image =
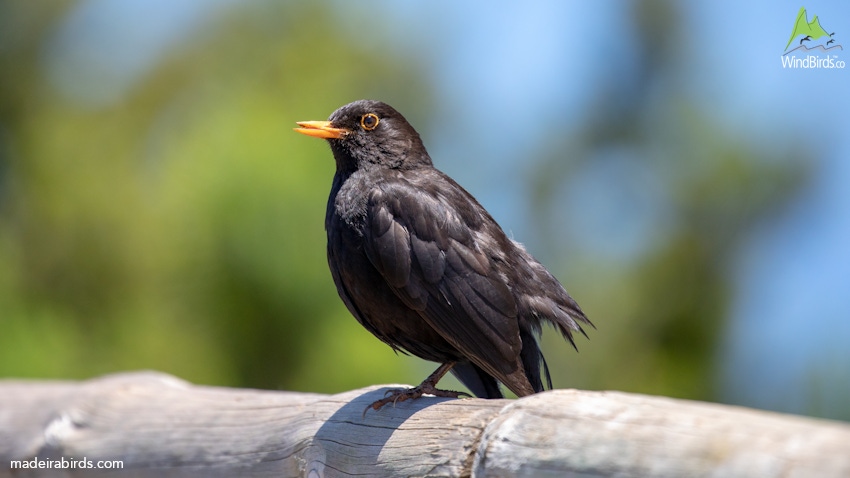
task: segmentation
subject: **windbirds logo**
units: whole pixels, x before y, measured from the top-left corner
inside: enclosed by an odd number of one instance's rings
[[[843,51],[843,47],[836,42],[835,32],[828,32],[821,24],[818,16],[814,16],[811,21],[808,21],[807,14],[805,7],[801,7],[798,13],[790,36],[781,59],[783,68],[808,68],[841,69],[845,68],[845,62],[838,59],[838,52]],[[798,58],[794,52],[805,53],[804,57]],[[827,54],[822,57],[818,54]]]

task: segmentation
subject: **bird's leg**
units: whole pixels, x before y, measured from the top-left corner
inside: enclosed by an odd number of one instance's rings
[[[418,398],[425,394],[441,397],[458,398],[471,395],[464,392],[453,391],[437,389],[436,385],[441,378],[454,366],[454,362],[448,362],[443,364],[416,387],[407,389],[396,389],[388,391],[386,397],[371,404],[366,410],[371,409],[378,410],[386,404]]]

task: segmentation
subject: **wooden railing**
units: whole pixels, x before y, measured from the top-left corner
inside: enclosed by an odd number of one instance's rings
[[[442,399],[427,397],[363,413],[368,404],[383,396],[388,387],[375,387],[332,395],[196,386],[161,373],[139,372],[113,375],[82,382],[0,380],[0,476],[294,476],[305,477],[370,476],[464,476],[487,477],[532,476],[585,476],[850,477],[850,424],[805,418],[730,406],[618,392],[555,390],[516,400]],[[55,466],[67,463],[69,468],[28,469],[30,465]],[[82,463],[107,469],[69,469]]]

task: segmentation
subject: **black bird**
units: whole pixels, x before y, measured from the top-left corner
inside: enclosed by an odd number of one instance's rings
[[[830,40],[826,42],[827,45],[833,43],[834,43],[835,40],[834,39],[830,39]]]
[[[811,39],[811,37],[810,36],[806,36],[800,40],[800,42],[801,46],[803,42],[806,41],[810,41]]]
[[[502,398],[499,381],[520,397],[544,390],[542,376],[552,388],[548,368],[537,342],[542,323],[549,322],[575,347],[572,332],[584,333],[581,324],[593,325],[559,282],[517,242],[511,241],[484,208],[465,190],[449,177],[435,168],[418,134],[398,111],[379,101],[359,100],[337,109],[327,121],[298,122],[297,132],[327,140],[337,164],[326,212],[327,250],[329,266],[339,294],[348,309],[365,328],[394,349],[443,364],[420,385],[411,389],[395,390],[370,406],[376,410],[388,403],[416,398],[424,394],[457,398],[463,393],[436,389],[437,383],[449,370],[479,398]]]

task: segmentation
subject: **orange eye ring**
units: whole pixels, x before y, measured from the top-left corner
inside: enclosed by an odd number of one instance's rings
[[[361,117],[360,125],[364,130],[369,131],[374,130],[378,125],[380,120],[379,120],[378,116],[372,113],[368,113]]]

